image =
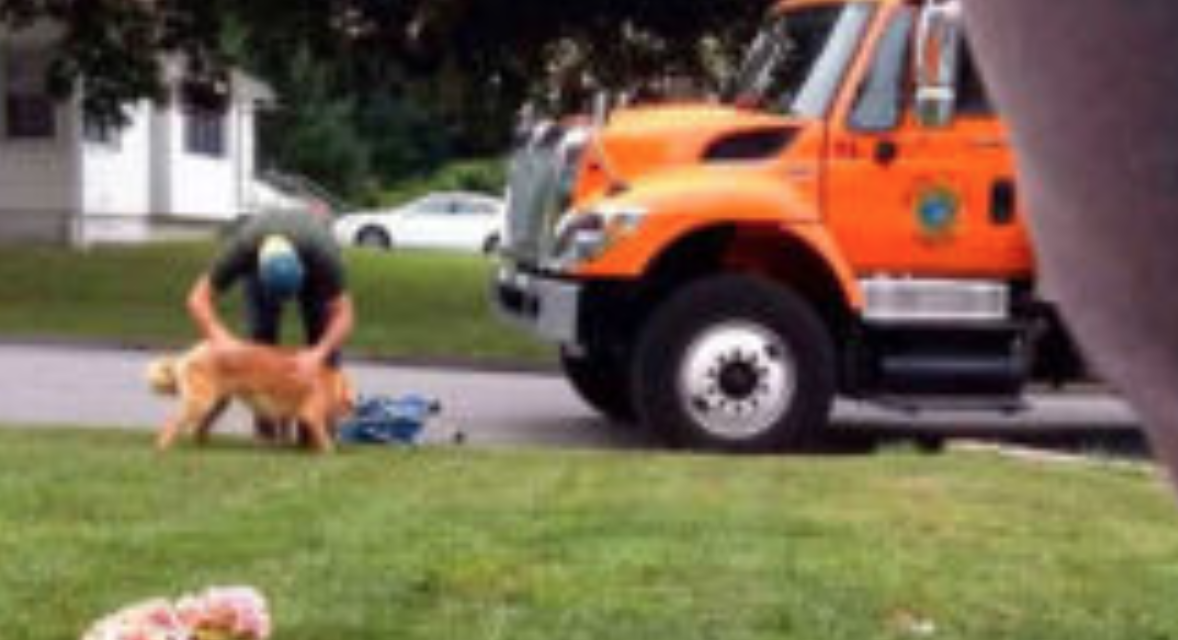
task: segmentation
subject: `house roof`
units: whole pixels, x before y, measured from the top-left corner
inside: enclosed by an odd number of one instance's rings
[[[268,83],[241,70],[236,69],[231,72],[232,84],[235,93],[239,98],[254,103],[257,107],[272,108],[277,105],[277,97],[273,89]]]

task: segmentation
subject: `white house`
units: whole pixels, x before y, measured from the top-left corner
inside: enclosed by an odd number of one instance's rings
[[[259,198],[273,199],[273,193],[258,187],[255,180],[255,120],[257,111],[274,100],[268,88],[243,74],[234,72],[224,87],[194,84],[171,72],[168,100],[158,104],[144,102],[130,108],[130,125],[116,131],[97,127],[84,115],[77,100],[56,103],[48,94],[44,75],[51,57],[52,29],[36,28],[0,36],[0,242],[49,241],[83,245],[100,242],[129,242],[207,230],[256,208]]]

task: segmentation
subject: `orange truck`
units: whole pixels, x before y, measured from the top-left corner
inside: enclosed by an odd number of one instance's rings
[[[523,132],[512,162],[506,230],[494,296],[504,316],[559,346],[564,369],[574,389],[604,415],[647,425],[676,445],[709,450],[749,452],[805,449],[821,440],[836,395],[910,409],[933,407],[1017,410],[1027,384],[1039,379],[1062,383],[1082,375],[1082,364],[1064,328],[1037,288],[1034,258],[1016,191],[1012,150],[973,61],[955,0],[794,0],[772,9],[724,100],[709,103],[634,107],[584,118],[535,123]]]

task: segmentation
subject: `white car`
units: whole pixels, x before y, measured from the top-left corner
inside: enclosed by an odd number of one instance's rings
[[[498,248],[503,227],[504,203],[498,198],[474,193],[454,192],[430,194],[396,209],[355,213],[342,216],[334,223],[334,234],[341,244],[388,250],[407,247],[491,253]]]

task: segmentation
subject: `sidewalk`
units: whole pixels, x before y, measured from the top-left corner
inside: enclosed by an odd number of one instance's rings
[[[479,371],[399,366],[360,362],[347,365],[360,394],[398,395],[412,392],[441,400],[444,412],[434,432],[447,435],[461,429],[471,444],[608,448],[649,446],[649,440],[632,427],[608,425],[573,395],[562,378],[548,374]],[[0,343],[0,424],[153,429],[163,422],[174,401],[152,395],[145,381],[146,364],[157,355],[149,351],[69,345],[25,345]],[[928,413],[910,414],[853,402],[839,402],[834,419],[834,427],[888,434],[915,433],[981,435],[1006,434],[1015,435],[1137,430],[1136,416],[1120,400],[1102,393],[1033,394],[1030,412],[1008,415],[985,412]],[[240,408],[229,415],[219,431],[244,431],[249,421]]]
[[[616,446],[628,439],[623,431],[592,426],[598,419],[567,390],[563,381],[552,376],[524,373],[497,373],[388,366],[360,363],[347,366],[360,393],[391,395],[416,393],[441,399],[444,412],[434,432],[451,435],[455,429],[462,429],[473,443],[500,444]],[[30,426],[63,426],[152,429],[161,424],[174,404],[171,399],[154,396],[147,387],[145,372],[148,362],[159,354],[141,350],[69,346],[0,344],[0,423]],[[249,421],[242,409],[231,411],[217,432],[244,431]]]

